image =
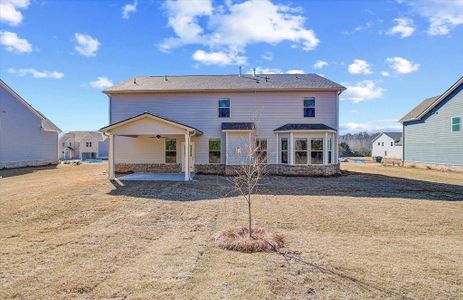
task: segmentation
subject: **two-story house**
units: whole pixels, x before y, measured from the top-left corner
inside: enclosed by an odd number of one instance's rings
[[[375,137],[372,142],[372,157],[378,157],[396,159],[402,159],[403,153],[402,132],[382,132]]]
[[[433,97],[424,100],[403,117],[400,121],[403,125],[404,154],[404,158],[405,165],[409,164],[417,166],[423,165],[428,166],[433,166],[438,168],[463,170],[463,127],[462,123],[463,117],[463,76],[441,95]]]
[[[58,136],[61,131],[57,126],[41,113],[33,107],[10,87],[5,82],[0,79],[0,169],[7,168],[13,168],[33,166],[55,165],[59,163],[58,155]]]
[[[192,172],[207,174],[232,174],[235,167],[243,163],[243,153],[249,143],[255,143],[267,157],[268,170],[269,174],[290,175],[331,175],[339,173],[338,155],[339,95],[346,88],[334,82],[315,74],[294,75],[290,74],[253,75],[160,76],[138,77],[119,83],[104,91],[109,97],[110,125],[99,130],[109,136],[109,176],[114,179],[115,173],[134,172],[184,172],[185,180],[190,180]]]
[[[80,159],[80,160],[108,158],[108,142],[106,137],[101,132],[95,131],[70,131],[61,136],[59,140],[59,152],[61,160]]]

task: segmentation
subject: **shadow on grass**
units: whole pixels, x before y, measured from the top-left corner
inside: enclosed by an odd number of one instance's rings
[[[0,169],[0,177],[6,178],[8,177],[19,176],[31,173],[42,170],[45,170],[56,169],[57,165],[45,165],[47,166],[27,167],[18,168],[10,169]]]
[[[374,174],[363,173],[345,172],[343,176],[333,177],[294,177],[268,176],[263,179],[256,194],[263,195],[294,195],[323,196],[343,196],[361,198],[396,198],[418,200],[463,201],[463,185],[446,184]],[[175,201],[186,201],[209,200],[239,196],[230,189],[231,185],[227,177],[217,176],[197,175],[194,181],[187,182],[121,181],[112,181],[115,188],[108,194],[116,196],[121,195],[151,199]]]

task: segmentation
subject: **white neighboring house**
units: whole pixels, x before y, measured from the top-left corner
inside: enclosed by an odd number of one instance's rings
[[[381,157],[385,158],[398,159],[402,160],[403,154],[402,132],[383,132],[378,135],[372,142],[372,157]]]
[[[28,103],[11,88],[4,81],[0,80],[0,169],[5,168],[14,168],[21,167],[50,165],[58,163],[58,135],[61,131],[59,128]]]
[[[80,160],[95,159],[106,159],[108,156],[108,142],[106,137],[101,133],[97,131],[69,131],[59,138],[59,152],[61,160],[80,159]]]

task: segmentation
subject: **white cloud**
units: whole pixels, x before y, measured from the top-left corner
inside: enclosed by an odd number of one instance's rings
[[[359,59],[354,59],[353,63],[348,66],[348,69],[349,73],[354,74],[372,74],[371,67],[366,61]]]
[[[221,66],[230,65],[242,65],[247,63],[247,57],[241,56],[236,53],[219,51],[213,52],[207,52],[203,50],[198,50],[193,53],[192,58],[196,61],[206,65],[217,65]]]
[[[381,74],[383,77],[387,77],[390,76],[390,73],[386,71],[382,71]]]
[[[314,69],[321,69],[327,66],[328,66],[328,62],[321,60],[317,60],[313,66]]]
[[[390,58],[387,58],[386,61],[392,69],[399,73],[404,74],[410,73],[418,70],[420,66],[420,64],[415,64],[412,62],[404,58],[400,57],[394,57]]]
[[[6,49],[7,50],[11,52],[19,53],[19,54],[32,52],[32,45],[25,39],[19,37],[16,33],[5,31],[0,31],[0,45],[3,45]]]
[[[165,6],[168,16],[168,24],[174,31],[176,36],[164,40],[160,46],[161,51],[168,51],[176,47],[189,44],[199,44],[209,47],[209,52],[221,52],[234,53],[242,55],[246,51],[246,47],[251,44],[266,43],[274,45],[284,41],[292,42],[294,47],[299,47],[306,51],[314,49],[320,43],[314,31],[305,27],[305,18],[300,14],[300,10],[287,6],[273,4],[270,0],[248,1],[235,3],[231,1],[226,1],[225,5],[213,7],[212,1],[181,0],[177,1],[167,0]]]
[[[96,56],[96,52],[97,52],[101,44],[96,38],[94,38],[89,35],[85,34],[75,33],[74,36],[76,42],[75,49],[77,52],[84,56]]]
[[[38,79],[44,78],[59,79],[63,77],[65,75],[61,72],[55,71],[49,71],[45,70],[43,71],[39,71],[33,68],[25,68],[17,69],[12,68],[8,69],[8,73],[15,74],[22,77],[29,75],[30,75],[35,78],[40,78]]]
[[[26,9],[30,4],[30,0],[0,0],[0,22],[2,22],[12,26],[16,26],[22,23],[23,17],[22,13],[21,13],[20,9]]]
[[[376,120],[372,122],[362,122],[364,123],[350,122],[344,123],[340,125],[340,130],[343,135],[345,133],[368,132],[395,131],[402,131],[402,126],[397,120],[391,119],[386,119],[384,120]]]
[[[91,87],[100,89],[107,88],[111,87],[113,84],[111,80],[110,80],[106,77],[96,77],[98,78],[94,81],[91,81],[90,84]]]
[[[435,35],[447,35],[457,26],[463,25],[463,0],[411,0],[407,1],[403,1],[403,3],[410,5],[414,11],[418,12],[422,16],[428,19],[429,23],[429,26],[427,30],[428,35],[434,36]]]
[[[409,37],[414,33],[415,29],[413,20],[409,18],[397,18],[393,21],[397,24],[391,28],[387,33],[387,34],[392,35],[399,34],[400,38],[404,38]]]
[[[136,12],[138,3],[137,4],[137,0],[136,0],[131,4],[127,4],[123,6],[122,11],[122,18],[127,19],[129,19],[131,13],[132,13]]]
[[[294,69],[286,71],[287,74],[302,74],[306,73],[302,70],[298,69]]]
[[[283,72],[281,69],[275,68],[257,67],[255,69],[256,74],[283,74]],[[253,69],[250,69],[245,73],[249,74],[253,74]]]
[[[263,54],[262,57],[263,59],[268,60],[272,60],[273,58],[273,53],[269,52],[267,52]]]
[[[379,98],[383,96],[385,89],[377,86],[373,81],[369,80],[364,80],[354,85],[344,84],[347,89],[341,96],[341,99],[345,101],[350,101],[354,103],[359,103],[363,101],[368,100]]]

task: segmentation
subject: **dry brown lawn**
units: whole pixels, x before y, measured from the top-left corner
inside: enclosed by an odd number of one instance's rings
[[[287,245],[281,253],[244,254],[220,249],[215,246],[212,236],[222,230],[247,224],[245,201],[226,193],[223,187],[226,181],[222,178],[200,176],[198,181],[187,183],[131,182],[121,186],[105,179],[105,165],[95,165],[60,166],[56,169],[1,171],[0,188],[0,298],[81,299],[112,298],[151,299],[276,299],[307,298],[311,299],[372,298],[461,299],[463,292],[463,174],[367,165],[345,165],[346,175],[332,178],[293,178],[269,177],[254,198],[254,225],[272,229],[285,236]]]

